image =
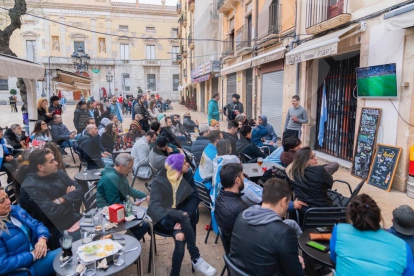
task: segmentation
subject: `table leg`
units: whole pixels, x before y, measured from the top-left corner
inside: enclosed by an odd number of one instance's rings
[[[151,219],[147,216],[145,220],[148,224],[150,226],[151,236],[151,246],[153,250],[151,250],[150,254],[152,254],[152,261],[153,275],[156,276],[156,274],[155,269],[156,271],[155,264],[155,243],[154,241],[155,237],[153,229],[153,224]]]
[[[138,256],[137,265],[137,275],[142,276],[143,276],[142,264],[142,260],[141,255],[142,257],[142,251],[139,257]]]

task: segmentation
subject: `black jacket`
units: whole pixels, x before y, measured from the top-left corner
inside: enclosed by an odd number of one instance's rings
[[[73,118],[74,125],[78,132],[78,134],[83,131],[86,127],[85,125],[85,121],[90,117],[89,114],[89,112],[80,108],[77,108],[74,113],[74,120]]]
[[[274,221],[267,224],[255,225],[249,225],[247,221],[243,218],[243,213],[240,213],[235,222],[231,241],[230,258],[235,265],[249,275],[254,276],[302,276],[304,273],[298,259],[298,239],[295,230],[281,221]]]
[[[239,141],[237,134],[233,135],[227,132],[222,132],[223,136],[223,138],[229,140],[231,144],[232,150],[231,154],[233,155],[237,155],[237,144],[236,146],[238,139]]]
[[[45,109],[43,109],[43,106],[41,109],[37,109],[38,115],[38,120],[40,120],[45,121],[48,125],[53,119],[53,117],[47,117],[46,113],[47,113]]]
[[[227,115],[229,120],[234,120],[237,115],[235,111],[237,110],[238,112],[238,114],[240,114],[244,112],[244,109],[243,104],[239,101],[235,102],[228,103],[224,108],[224,111],[226,115]]]
[[[62,108],[60,104],[57,105],[59,106],[55,106],[52,104],[53,105],[49,106],[49,112],[52,113],[53,113],[53,115],[62,115],[63,113]],[[53,116],[52,117],[53,120]]]
[[[171,127],[162,127],[161,129],[160,136],[167,138],[169,142],[170,143],[176,146],[181,148],[182,147],[180,142],[176,136],[175,135],[170,128]]]
[[[102,145],[106,151],[112,153],[114,149],[115,143],[115,142],[114,138],[110,135],[104,132],[100,138],[100,140]]]
[[[237,141],[236,146],[237,153],[243,153],[247,155],[253,159],[255,159],[259,157],[265,158],[267,155],[261,151],[258,147],[247,138],[242,138]]]
[[[203,151],[210,142],[209,138],[204,136],[198,136],[194,142],[192,143],[191,150],[195,158],[196,164],[199,164],[202,156]]]
[[[28,211],[31,216],[44,224],[50,229],[55,227],[60,230],[68,229],[75,223],[80,220],[81,216],[74,208],[74,205],[80,206],[84,193],[81,186],[70,178],[65,172],[58,170],[57,173],[47,176],[40,176],[35,173],[31,173],[27,174],[21,186],[20,199],[20,203],[23,208]],[[61,204],[57,204],[53,202],[56,199],[61,197],[65,199],[67,203]],[[76,190],[67,194],[66,191],[69,186],[75,186]]]
[[[25,133],[23,130],[21,137],[20,135],[20,140],[17,136],[12,130],[11,128],[8,128],[5,132],[4,134],[5,142],[9,145],[15,149],[20,149],[22,148],[22,144],[21,146],[20,141],[25,141],[26,138]]]
[[[292,187],[296,197],[302,201],[308,203],[308,208],[315,207],[332,207],[333,205],[332,199],[328,196],[327,191],[332,188],[333,184],[333,179],[331,175],[325,170],[324,166],[309,166],[305,169],[303,181],[299,180],[300,181],[294,180],[296,181],[289,180],[289,182]]]
[[[94,112],[94,117],[96,125],[99,126],[101,122],[102,119],[106,117],[107,117],[107,113],[101,110],[101,114],[99,114],[99,113],[96,109]]]
[[[230,247],[230,243],[233,230],[234,223],[239,214],[249,207],[240,197],[244,194],[240,193],[236,194],[236,193],[226,191],[222,189],[217,197],[215,204],[215,209],[214,213],[217,223],[226,239],[228,243],[228,247]]]
[[[194,132],[194,129],[199,127],[198,126],[192,119],[191,121],[191,116],[184,116],[183,121],[183,128],[184,132],[190,133]]]
[[[163,168],[156,176],[153,180],[151,185],[150,202],[148,209],[148,214],[155,224],[165,217],[172,210],[173,200],[173,191],[172,186],[167,177],[165,168]],[[190,217],[196,212],[199,202],[200,202],[195,184],[194,185],[193,174],[189,172],[184,174],[177,190],[176,199],[176,209],[187,212]]]
[[[94,137],[89,134],[85,134],[85,135],[81,137],[78,141],[78,146],[81,152],[82,158],[88,162],[88,167],[89,169],[94,168],[103,168],[105,165],[102,159],[101,153],[101,149],[98,142]]]
[[[137,114],[141,114],[143,118],[143,120],[148,120],[150,118],[147,108],[146,109],[145,105],[141,105],[138,101],[138,103],[134,105],[134,109],[135,115]]]

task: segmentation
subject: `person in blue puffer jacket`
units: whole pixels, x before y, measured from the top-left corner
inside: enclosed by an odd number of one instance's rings
[[[347,220],[350,224],[341,223],[335,226],[332,235],[330,242],[330,256],[332,261],[336,263],[336,276],[360,275],[414,276],[414,262],[410,247],[405,241],[389,233],[382,229],[380,224],[382,220],[380,209],[374,200],[366,194],[362,194],[355,197],[348,206],[346,214]]]
[[[61,249],[57,249],[53,251],[48,251],[46,243],[50,236],[47,228],[40,222],[34,219],[23,209],[18,205],[11,206],[10,200],[2,187],[0,187],[0,275],[27,275],[26,272],[16,273],[11,273],[18,269],[25,268],[30,269],[32,276],[54,275],[53,264],[54,259]]]

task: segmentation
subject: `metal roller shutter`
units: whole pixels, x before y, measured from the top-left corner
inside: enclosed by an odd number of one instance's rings
[[[284,71],[278,71],[276,72],[267,73],[262,75],[262,82],[261,115],[266,115],[268,119],[268,123],[272,125],[278,137],[281,137],[282,133],[283,121],[283,91]]]
[[[237,73],[232,73],[234,74],[228,74],[227,77],[227,92],[226,96],[225,103],[226,104],[232,101],[231,99],[233,94],[236,93],[237,93]]]
[[[205,82],[201,82],[200,85],[201,89],[200,94],[201,105],[200,110],[201,112],[205,112]]]

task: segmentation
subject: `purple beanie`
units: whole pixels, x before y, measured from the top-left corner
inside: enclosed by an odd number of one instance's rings
[[[180,154],[173,154],[169,156],[168,156],[165,162],[166,168],[168,165],[169,169],[170,169],[174,170],[180,173],[182,172],[182,170],[184,163],[184,159],[185,161],[184,155]]]

